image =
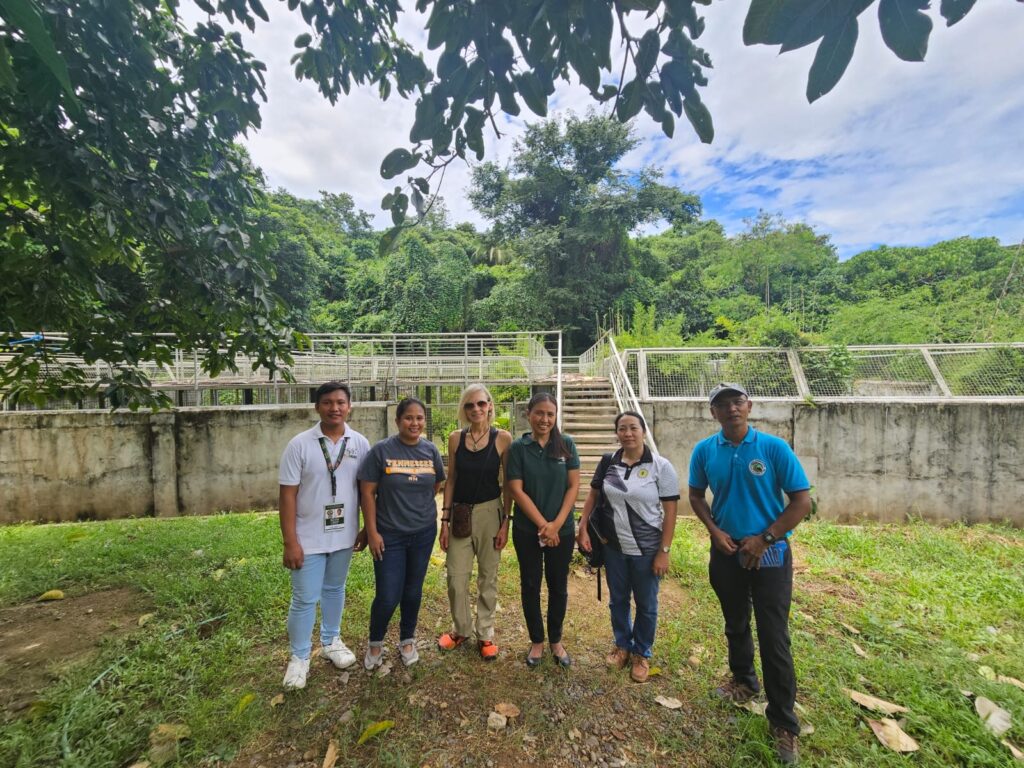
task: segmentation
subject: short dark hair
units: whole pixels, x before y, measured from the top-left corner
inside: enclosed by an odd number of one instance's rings
[[[647,428],[644,417],[638,412],[629,410],[619,413],[615,419],[614,424],[616,431],[620,421],[623,417],[630,416],[638,419],[640,425],[643,433],[646,434]]]
[[[315,405],[319,404],[322,398],[331,393],[336,391],[340,391],[344,392],[350,404],[352,400],[351,390],[348,384],[336,380],[332,380],[322,384],[315,390],[312,401]]]
[[[425,405],[422,401],[415,397],[406,397],[399,401],[396,408],[396,420],[400,419],[408,408],[413,405],[418,405],[426,415],[427,409]]]

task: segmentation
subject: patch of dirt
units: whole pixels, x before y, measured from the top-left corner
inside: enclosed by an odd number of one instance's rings
[[[547,651],[539,668],[528,670],[521,660],[529,645],[518,600],[509,593],[499,603],[495,634],[502,653],[496,661],[484,664],[469,643],[448,654],[438,654],[433,636],[449,627],[447,601],[424,599],[419,624],[420,663],[406,671],[394,651],[396,616],[385,644],[385,653],[392,666],[386,678],[367,674],[360,665],[365,646],[356,638],[362,628],[341,628],[360,662],[342,674],[319,658],[313,660],[306,690],[286,694],[285,703],[275,710],[274,724],[229,762],[230,768],[258,768],[272,765],[319,768],[332,738],[340,747],[337,768],[379,764],[378,745],[355,746],[359,734],[371,721],[393,718],[397,723],[394,738],[417,753],[416,765],[491,768],[626,766],[649,768],[666,764],[665,741],[694,745],[672,748],[671,765],[709,766],[708,757],[700,752],[702,717],[687,700],[679,710],[668,710],[653,702],[656,695],[680,696],[678,680],[666,672],[643,685],[632,684],[626,671],[608,672],[603,659],[611,644],[606,583],[601,603],[596,600],[596,578],[574,562],[569,582],[569,604],[563,640],[575,663],[567,673],[555,668]],[[288,656],[285,648],[268,654],[267,667],[253,684],[278,686]],[[663,581],[660,600],[667,611],[677,612],[691,600],[684,589],[671,580]],[[522,711],[501,730],[488,730],[487,716],[498,702],[512,703]],[[391,752],[391,760],[409,760],[408,753]]]
[[[67,668],[87,661],[96,655],[102,639],[124,634],[138,627],[138,619],[145,611],[144,597],[127,587],[48,602],[32,602],[0,609],[0,698],[4,720],[15,717],[35,700],[38,692],[54,682]]]

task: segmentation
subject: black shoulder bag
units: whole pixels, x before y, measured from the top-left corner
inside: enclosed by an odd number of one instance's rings
[[[605,563],[605,551],[609,543],[609,536],[604,532],[613,526],[612,514],[603,491],[603,480],[612,459],[612,454],[608,453],[603,455],[593,477],[601,479],[601,486],[595,489],[598,493],[597,501],[587,521],[587,530],[590,540],[591,548],[589,552],[579,549],[589,567],[597,571],[597,599],[601,600],[602,593],[601,584],[601,569]]]

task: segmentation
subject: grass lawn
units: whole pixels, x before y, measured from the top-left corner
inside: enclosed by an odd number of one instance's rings
[[[548,659],[538,670],[527,670],[520,659],[528,644],[519,608],[516,563],[511,547],[502,560],[498,639],[503,656],[487,665],[466,647],[444,658],[433,649],[433,637],[449,627],[442,555],[432,558],[420,622],[421,663],[406,671],[399,662],[386,676],[369,676],[359,666],[344,674],[315,658],[307,688],[274,705],[287,657],[284,623],[289,594],[287,574],[280,565],[279,531],[273,514],[237,514],[217,517],[15,526],[0,531],[0,766],[125,767],[147,758],[151,730],[162,723],[188,726],[188,737],[178,743],[177,764],[192,766],[321,766],[330,743],[338,745],[337,766],[422,766],[628,765],[773,766],[765,718],[709,699],[708,692],[725,672],[725,646],[717,604],[706,580],[707,539],[698,523],[681,519],[673,552],[673,570],[664,585],[654,665],[660,671],[643,687],[602,667],[610,636],[606,608],[596,602],[594,577],[574,571],[565,641],[577,663],[563,674]],[[1024,679],[1024,532],[991,526],[938,528],[926,525],[850,527],[812,521],[798,529],[792,630],[803,717],[815,730],[802,739],[803,766],[1005,766],[1014,764],[1008,748],[984,728],[966,691],[989,698],[1012,713],[1012,729],[1003,737],[1024,748],[1024,691],[997,676]],[[921,748],[909,758],[884,749],[866,723],[874,715],[851,701],[842,689],[855,689],[907,707],[902,726]],[[361,659],[373,590],[372,565],[366,553],[354,559],[342,634]],[[499,701],[514,704],[522,712],[502,731],[487,731],[487,714]],[[355,743],[368,724],[393,720],[393,728],[360,746]],[[50,589],[64,590],[64,600],[42,603],[35,598]],[[676,697],[683,707],[667,710],[654,697]],[[398,620],[387,637],[393,661]]]

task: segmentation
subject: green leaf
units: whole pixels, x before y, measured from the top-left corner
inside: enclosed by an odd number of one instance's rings
[[[378,244],[378,256],[382,257],[390,253],[394,246],[403,228],[396,226],[383,233]]]
[[[520,112],[520,107],[515,97],[516,89],[512,83],[503,79],[496,79],[496,86],[501,110],[510,115],[517,116]]]
[[[249,4],[255,14],[261,18],[264,22],[269,22],[269,17],[265,9],[260,0],[249,0]]]
[[[929,0],[881,0],[878,13],[881,32],[884,42],[898,57],[906,61],[923,61],[927,51],[929,37],[933,24],[928,15],[924,12],[929,6]]]
[[[390,179],[416,166],[420,160],[419,156],[403,148],[398,148],[393,150],[386,156],[382,162],[380,170],[380,175],[385,179]]]
[[[646,79],[656,62],[661,43],[659,33],[654,29],[650,29],[641,38],[635,58],[636,74],[638,78]]]
[[[305,48],[309,46],[312,41],[312,35],[308,33],[303,33],[296,37],[294,43],[294,47],[299,48]]]
[[[39,10],[31,0],[0,0],[0,11],[6,20],[21,31],[39,58],[70,98],[72,103],[77,106],[78,101],[71,83],[66,64],[56,49]]]
[[[839,81],[852,58],[858,35],[858,25],[856,17],[852,17],[837,30],[825,36],[819,45],[809,73],[806,95],[809,102],[813,102],[831,90]]]
[[[547,113],[547,99],[539,78],[531,70],[517,75],[514,79],[518,90],[528,107],[538,116],[545,117]]]
[[[942,0],[940,7],[940,13],[946,20],[947,26],[951,26],[963,19],[976,3],[976,0]]]
[[[4,42],[0,39],[0,87],[12,93],[15,92],[17,85],[17,80],[12,68],[10,57]]]
[[[361,745],[370,739],[375,737],[391,729],[395,725],[395,721],[391,720],[386,720],[374,723],[367,727],[358,738],[357,745]]]
[[[674,134],[675,124],[673,115],[669,112],[665,112],[661,122],[662,129],[664,133],[668,138],[672,138]]]
[[[643,105],[643,84],[634,79],[623,88],[616,107],[616,114],[620,122],[627,122],[638,114]]]
[[[686,116],[700,139],[703,143],[710,144],[714,137],[714,129],[711,114],[697,95],[685,97],[683,106]]]
[[[611,68],[610,50],[614,24],[612,5],[608,3],[591,2],[584,4],[584,12],[590,35],[589,45],[596,55],[599,64],[607,69]]]

